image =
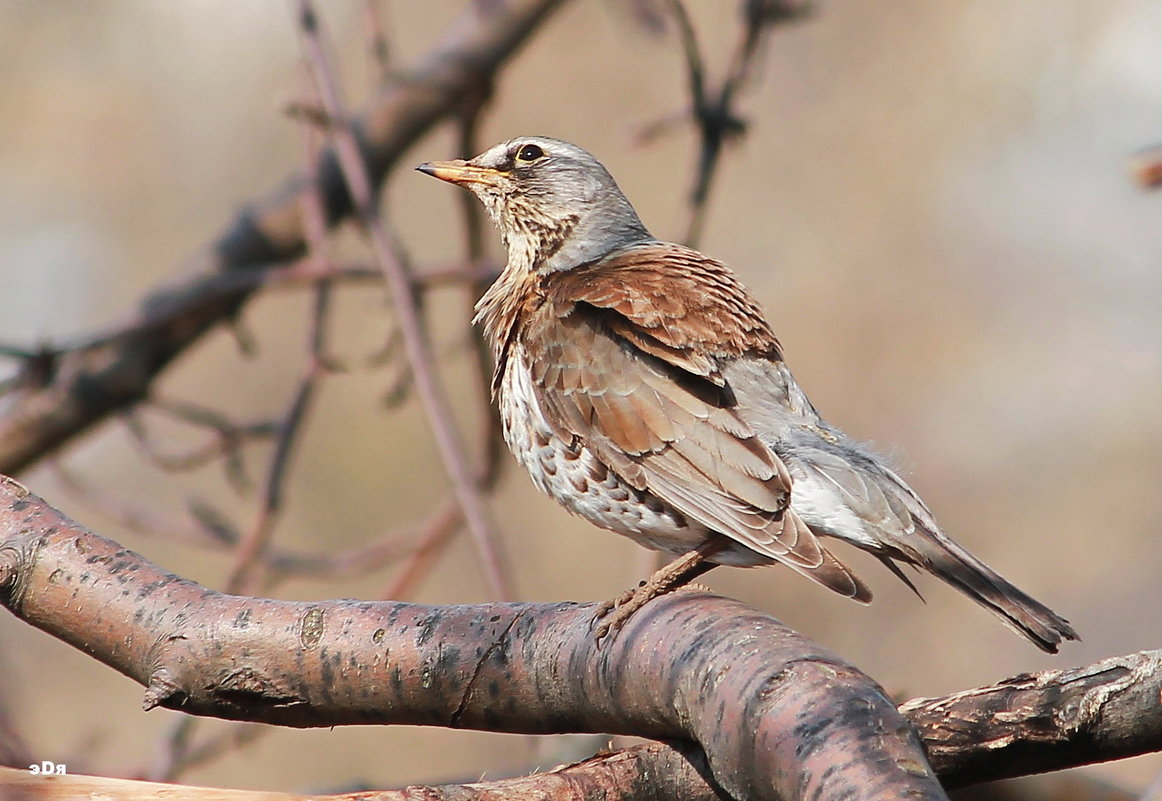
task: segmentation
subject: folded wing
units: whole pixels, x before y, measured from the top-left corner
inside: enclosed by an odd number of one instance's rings
[[[842,594],[865,602],[872,596],[860,580],[828,552],[789,506],[793,484],[784,464],[737,412],[733,392],[719,370],[722,361],[757,350],[777,358],[778,344],[759,311],[730,273],[719,264],[678,246],[655,244],[630,248],[593,266],[547,276],[542,283],[544,302],[527,318],[522,335],[537,340],[525,347],[539,356],[531,366],[539,404],[562,438],[578,440],[625,481],[652,494],[691,519]]]

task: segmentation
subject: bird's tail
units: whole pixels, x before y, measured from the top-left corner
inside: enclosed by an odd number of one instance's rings
[[[1079,636],[1067,620],[1019,589],[960,546],[938,531],[924,530],[918,526],[909,543],[908,561],[914,561],[958,589],[995,614],[1007,625],[1022,634],[1047,653],[1056,653],[1061,640],[1080,640]]]

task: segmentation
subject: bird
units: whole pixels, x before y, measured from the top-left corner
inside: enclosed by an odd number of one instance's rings
[[[1009,582],[943,533],[927,506],[882,456],[824,420],[791,374],[779,343],[759,303],[726,265],[691,248],[654,238],[603,163],[577,145],[545,136],[523,136],[497,144],[473,158],[425,162],[415,169],[473,192],[498,228],[507,253],[507,264],[476,304],[473,323],[481,325],[493,358],[492,394],[498,405],[505,441],[539,489],[593,524],[675,557],[638,586],[601,605],[594,620],[598,639],[615,632],[652,599],[688,584],[718,564],[748,567],[778,563],[822,586],[865,605],[873,598],[866,584],[828,548],[828,539],[846,542],[873,555],[919,596],[903,565],[929,572],[963,592],[1047,653],[1056,653],[1062,640],[1080,639],[1069,622]]]

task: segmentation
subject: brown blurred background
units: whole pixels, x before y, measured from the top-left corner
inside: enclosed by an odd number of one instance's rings
[[[1047,658],[952,590],[923,578],[924,605],[872,561],[853,557],[878,596],[870,609],[839,600],[779,569],[715,571],[706,583],[772,613],[844,654],[901,697],[942,694],[1025,671],[1067,666],[1160,645],[1162,537],[1162,194],[1142,194],[1125,175],[1128,154],[1162,137],[1162,5],[1152,0],[818,3],[810,20],[778,30],[741,107],[751,127],[717,176],[701,248],[731,264],[767,306],[797,376],[826,417],[891,453],[953,537],[1072,621],[1085,640]],[[8,2],[0,37],[0,342],[27,345],[82,335],[123,318],[148,289],[181,272],[181,260],[217,232],[238,208],[302,164],[303,131],[278,110],[304,86],[297,37],[284,2]],[[680,53],[672,35],[649,35],[616,0],[587,0],[556,14],[504,74],[483,125],[482,145],[527,132],[576,140],[604,160],[657,236],[679,237],[696,140],[687,126],[647,146],[633,144],[640,129],[688,103]],[[278,542],[297,547],[347,547],[414,521],[447,493],[443,473],[416,401],[389,413],[379,403],[391,379],[383,369],[361,368],[328,380],[300,448]],[[512,774],[571,758],[559,737],[533,747],[525,738],[423,729],[354,728],[328,731],[280,731],[182,778],[187,782],[297,790],[336,787],[355,779],[381,787]],[[139,711],[141,687],[4,614],[0,619],[0,672],[6,700],[35,756],[110,775],[149,763],[177,714]],[[648,569],[634,544],[568,516],[510,465],[493,504],[523,599],[606,599]],[[304,365],[306,293],[262,296],[243,315],[260,351],[247,361],[224,331],[211,336],[167,373],[159,389],[164,396],[201,401],[242,417],[280,414]],[[254,498],[234,499],[216,469],[172,476],[144,463],[121,426],[111,423],[67,452],[65,465],[101,490],[178,517],[192,497],[210,498],[244,526],[253,516]],[[458,258],[461,226],[455,190],[403,169],[390,182],[385,210],[420,266]],[[125,531],[69,496],[49,469],[38,468],[21,479],[72,515],[182,575],[220,587],[227,558]],[[440,1],[386,5],[394,62],[402,67],[426,52],[463,3]],[[379,347],[388,326],[381,289],[343,290],[337,349],[356,364]],[[348,101],[356,104],[371,86],[359,2],[325,3],[325,22],[338,43]],[[462,536],[423,585],[418,600],[467,603],[486,599],[472,549]],[[468,377],[464,297],[451,290],[433,299],[437,343],[454,381]],[[710,69],[718,75],[737,31],[734,3],[690,3]],[[373,597],[388,581],[382,573],[339,585],[297,581],[278,588],[281,598]],[[1087,770],[1141,789],[1162,766],[1155,756]],[[426,140],[404,164],[455,155],[446,130]],[[162,428],[176,450],[200,439],[188,430]]]

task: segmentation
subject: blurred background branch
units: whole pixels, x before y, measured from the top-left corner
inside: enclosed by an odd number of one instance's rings
[[[288,178],[281,187],[249,206],[208,249],[190,259],[202,275],[150,294],[133,320],[88,342],[58,349],[50,373],[30,379],[33,359],[26,359],[20,370],[25,377],[0,414],[0,473],[16,474],[115,412],[144,399],[156,374],[211,326],[231,319],[250,294],[242,288],[223,297],[205,288],[216,285],[212,273],[250,270],[255,266],[298,258],[308,243],[302,208],[303,193],[318,193],[328,225],[335,225],[352,213],[351,201],[334,151],[323,152],[313,182],[302,174]],[[485,73],[498,69],[562,0],[516,0],[502,4],[470,4],[439,45],[403,80],[390,80],[371,100],[352,125],[358,132],[369,184],[379,186],[404,149],[461,106],[460,94],[474,91]]]
[[[355,218],[361,227],[392,294],[410,374],[423,404],[454,493],[474,542],[491,595],[498,600],[511,600],[515,598],[511,579],[502,563],[500,539],[485,504],[472,467],[472,460],[465,448],[453,417],[446,390],[435,373],[437,360],[433,357],[408,266],[399,241],[391,235],[380,216],[368,170],[355,131],[345,124],[346,115],[312,4],[307,0],[298,0],[296,6],[307,59],[325,110],[334,123],[330,127],[347,189],[354,200]],[[470,251],[467,255],[469,262],[476,260]]]

